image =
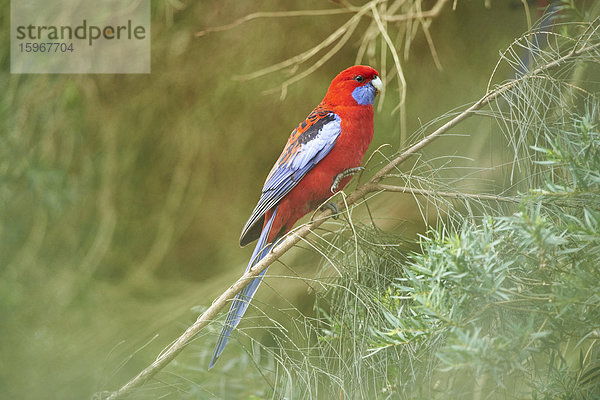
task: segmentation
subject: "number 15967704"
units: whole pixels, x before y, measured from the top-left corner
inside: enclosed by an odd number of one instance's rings
[[[55,52],[53,53],[62,52],[62,53],[69,52],[73,52],[74,50],[73,43],[47,42],[40,42],[42,43],[34,42],[27,42],[23,43],[19,43],[19,48],[21,52],[34,53],[40,52],[41,53],[46,53]]]

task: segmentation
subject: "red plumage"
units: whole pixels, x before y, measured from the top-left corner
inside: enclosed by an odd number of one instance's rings
[[[291,230],[296,221],[319,206],[331,196],[330,186],[337,175],[348,169],[360,166],[373,137],[373,123],[374,112],[372,104],[366,105],[348,104],[347,97],[351,97],[351,90],[345,86],[337,87],[334,79],[326,96],[320,106],[337,114],[341,119],[341,131],[331,151],[303,177],[293,189],[281,200],[268,240],[270,243],[276,236],[280,236]],[[356,74],[358,70],[362,71],[366,68],[353,67],[338,75]],[[340,183],[337,189],[342,190],[352,177],[346,177]],[[265,221],[269,220],[273,210],[266,212]],[[365,73],[376,76],[378,72],[374,71]]]
[[[268,253],[276,240],[286,234],[300,218],[326,201],[331,195],[332,186],[338,175],[360,165],[373,136],[373,103],[376,95],[381,88],[381,81],[376,70],[367,66],[353,66],[343,71],[334,78],[323,100],[292,133],[281,155],[266,179],[260,199],[244,228],[239,243],[244,245],[258,239],[257,244],[246,270],[246,272]],[[209,368],[213,366],[225,347],[230,334],[242,318],[267,269],[247,285],[236,297],[232,303],[212,357]],[[336,190],[341,190],[350,179],[349,175],[338,182]]]

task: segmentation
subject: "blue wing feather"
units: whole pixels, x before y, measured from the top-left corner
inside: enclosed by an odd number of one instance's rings
[[[267,242],[273,222],[277,214],[277,207],[262,230],[254,229],[257,223],[263,221],[267,211],[276,207],[283,197],[292,190],[303,177],[320,161],[331,151],[341,131],[341,119],[336,113],[317,108],[292,134],[283,152],[266,180],[261,197],[242,233],[240,244],[244,245],[251,241],[247,236],[248,232],[260,232],[256,246],[246,271],[267,255],[274,244]],[[258,288],[267,269],[251,282],[234,298],[210,362],[209,369],[213,366],[225,347],[231,333],[239,323],[247,309],[251,300]]]
[[[286,194],[290,192],[305,175],[320,161],[329,153],[341,131],[341,119],[337,114],[317,109],[294,131],[283,152],[265,182],[260,199],[244,228],[240,240],[240,244],[244,245],[255,239],[245,237],[257,222],[261,221],[267,211],[277,205]]]
[[[267,269],[261,272],[259,276],[253,280],[237,294],[232,303],[219,337],[208,368],[212,368],[225,347],[232,330],[235,329],[246,311],[250,302],[257,290]],[[272,243],[267,243],[267,238],[277,211],[275,210],[261,234],[248,265],[246,269],[246,272],[267,255],[273,245]]]

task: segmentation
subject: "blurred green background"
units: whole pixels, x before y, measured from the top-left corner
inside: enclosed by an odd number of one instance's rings
[[[148,75],[22,75],[9,73],[9,31],[2,29],[0,61],[0,335],[0,399],[86,399],[98,391],[116,389],[153,360],[210,302],[241,274],[253,249],[237,247],[240,231],[257,200],[262,183],[292,129],[318,104],[333,76],[354,63],[362,35],[370,20],[365,19],[345,47],[312,74],[288,88],[286,97],[262,92],[275,87],[296,71],[285,70],[248,81],[235,78],[286,59],[317,45],[348,19],[349,15],[257,19],[224,31],[194,37],[197,31],[229,23],[252,12],[337,8],[336,2],[312,1],[152,1],[152,73]],[[457,106],[476,100],[483,94],[500,51],[527,29],[527,16],[520,1],[459,0],[453,12],[450,2],[431,24],[430,32],[442,69],[437,68],[425,35],[415,23],[411,47],[402,53],[408,89],[406,104],[407,133],[414,132],[419,126]],[[256,301],[273,305],[290,304],[309,313],[313,302],[302,281],[272,278],[261,288]],[[399,93],[395,80],[389,83],[383,105],[375,117],[376,136],[369,153],[384,143],[393,144],[389,154],[398,149],[401,135],[399,114],[394,111]],[[477,138],[443,139],[427,150],[433,154],[461,154],[485,165],[503,151],[494,147],[487,132]],[[384,228],[392,230],[419,231],[421,214],[402,196],[392,194],[394,201],[373,210]],[[313,276],[321,259],[301,246],[283,259],[287,266],[274,265],[269,272],[273,276],[292,275]],[[188,349],[182,358],[204,372],[207,357]],[[211,353],[217,327],[193,343]],[[10,1],[2,0],[1,18],[3,27],[10,27]],[[234,359],[240,350],[233,343],[220,361],[224,364]],[[378,51],[363,60],[380,69]],[[460,126],[477,131],[480,121]],[[386,70],[392,72],[394,63],[388,55]],[[398,37],[399,48],[404,48],[406,38]],[[383,158],[375,157],[370,173]],[[435,2],[423,1],[424,10]],[[299,68],[309,67],[318,57]],[[538,11],[531,5],[533,19]]]

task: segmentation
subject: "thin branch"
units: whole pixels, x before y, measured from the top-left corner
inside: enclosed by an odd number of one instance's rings
[[[264,92],[265,94],[275,92],[281,90],[282,92],[282,98],[285,97],[285,93],[287,92],[287,87],[311,74],[319,68],[339,51],[346,43],[350,39],[360,20],[360,14],[356,14],[351,20],[352,23],[347,27],[346,31],[336,44],[324,55],[320,59],[313,63],[310,67],[288,79],[277,87],[275,88],[269,89]]]
[[[431,190],[422,189],[400,186],[382,184],[378,184],[374,186],[377,190],[392,192],[407,193],[426,196],[438,196],[457,199],[464,199],[483,200],[507,202],[518,203],[520,200],[514,197],[510,197],[488,194],[477,194],[457,192],[450,192]]]
[[[421,12],[408,14],[394,15],[388,15],[383,17],[384,20],[394,22],[402,22],[412,20],[420,20],[424,19],[433,18],[437,16],[442,10],[444,5],[449,0],[438,0],[436,4],[428,11]]]
[[[350,27],[358,22],[363,15],[369,11],[371,3],[376,3],[381,0],[373,0],[362,7],[346,22],[337,29],[325,39],[317,45],[306,51],[288,59],[273,65],[264,68],[249,74],[237,76],[236,78],[240,80],[251,80],[277,71],[295,65],[300,64],[311,58],[325,48],[329,46],[345,34]]]
[[[310,16],[321,16],[328,15],[345,14],[355,12],[356,10],[352,8],[347,8],[345,9],[334,9],[312,10],[299,10],[293,11],[271,12],[258,12],[247,15],[228,24],[214,27],[210,27],[196,33],[195,32],[195,37],[200,37],[215,32],[225,31],[236,27],[252,20],[263,18],[280,18],[287,17]]]
[[[586,52],[588,52],[600,47],[600,42],[577,50],[574,49],[564,56],[540,67],[530,73],[519,78],[508,82],[487,93],[481,98],[467,109],[456,116],[417,143],[412,146],[401,154],[380,170],[364,185],[356,189],[349,197],[354,201],[368,193],[375,183],[377,183],[393,170],[428,144],[487,104],[501,95],[514,87],[523,80],[534,77],[547,70],[560,65]],[[353,196],[358,195],[358,197]]]
[[[278,242],[272,251],[263,258],[216,299],[212,304],[172,345],[162,352],[155,361],[119,389],[108,396],[106,400],[114,400],[141,386],[171,362],[199,332],[215,318],[219,312],[233,299],[236,294],[263,271],[316,228],[322,225],[332,215],[332,211],[328,209],[319,214],[315,219],[295,229]],[[574,48],[564,56],[542,66],[518,79],[506,83],[487,93],[475,103],[412,146],[399,155],[376,173],[369,181],[357,188],[341,202],[338,203],[338,209],[342,211],[353,205],[368,194],[386,188],[394,188],[394,186],[383,185],[379,182],[386,177],[389,173],[447,131],[475,113],[479,109],[513,88],[521,81],[544,72],[554,67],[559,66],[585,53],[600,47],[600,42],[578,49]]]
[[[406,94],[406,87],[407,85],[403,71],[401,63],[393,42],[389,36],[385,27],[382,22],[379,14],[374,4],[372,4],[371,9],[374,19],[380,31],[380,33],[384,39],[392,55],[398,76],[399,80],[399,104],[403,109],[405,104]]]

